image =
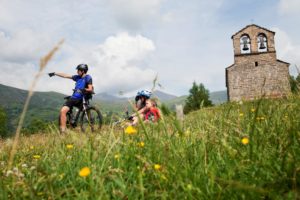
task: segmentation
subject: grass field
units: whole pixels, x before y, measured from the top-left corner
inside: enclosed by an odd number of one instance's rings
[[[300,199],[300,97],[292,97],[287,100],[267,100],[244,103],[232,103],[209,108],[205,108],[185,116],[184,122],[179,122],[172,116],[166,116],[159,124],[142,124],[132,129],[124,129],[120,127],[105,126],[101,132],[84,134],[72,131],[65,135],[59,135],[57,129],[53,127],[49,133],[41,133],[28,137],[21,137],[19,143],[13,166],[10,170],[7,164],[12,140],[0,141],[0,199]]]

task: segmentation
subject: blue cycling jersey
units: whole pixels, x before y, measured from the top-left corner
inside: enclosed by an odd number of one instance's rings
[[[76,91],[78,90],[87,88],[89,84],[92,84],[92,77],[89,75],[85,75],[87,76],[82,77],[78,75],[73,75],[72,78],[76,83],[75,86],[75,91],[72,96],[71,98],[76,99],[81,99],[83,98],[83,94],[79,92]]]

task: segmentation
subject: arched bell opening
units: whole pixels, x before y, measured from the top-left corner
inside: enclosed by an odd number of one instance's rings
[[[266,35],[262,33],[258,34],[257,38],[257,42],[258,52],[267,52],[268,50],[268,44]]]
[[[241,36],[240,41],[240,45],[241,53],[244,54],[251,53],[251,41],[249,35],[245,34]]]

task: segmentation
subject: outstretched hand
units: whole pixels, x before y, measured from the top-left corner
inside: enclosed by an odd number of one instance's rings
[[[53,73],[48,73],[49,77],[55,76],[55,72],[51,72]]]

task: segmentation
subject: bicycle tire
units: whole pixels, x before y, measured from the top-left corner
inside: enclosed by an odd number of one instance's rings
[[[82,111],[82,113],[80,119],[80,123],[81,131],[84,132],[89,132],[87,131],[95,132],[100,130],[102,126],[103,120],[102,114],[101,114],[100,110],[94,107],[90,107],[85,110],[87,111]]]

